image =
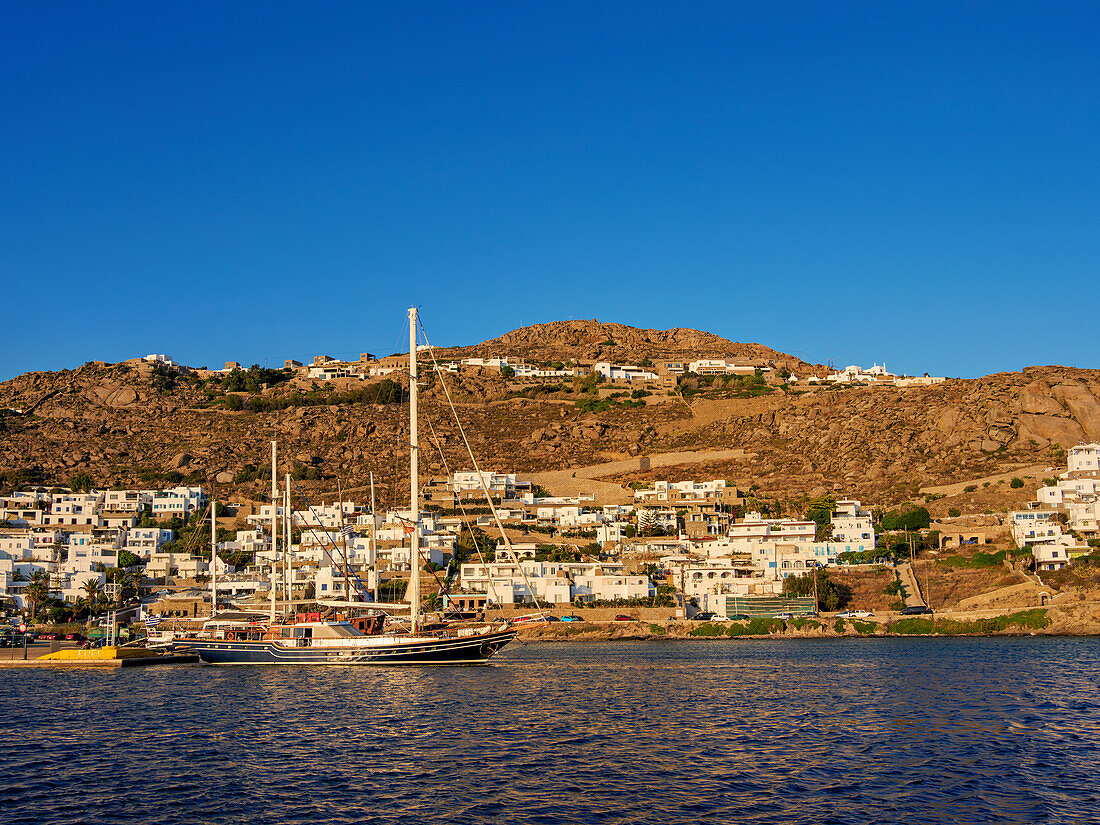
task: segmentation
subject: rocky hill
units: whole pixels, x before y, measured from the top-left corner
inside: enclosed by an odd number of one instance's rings
[[[711,333],[688,328],[676,328],[668,330],[641,329],[617,323],[605,323],[594,319],[562,321],[535,325],[518,329],[473,347],[461,348],[458,352],[475,356],[502,355],[514,354],[540,361],[601,360],[635,361],[665,357],[722,357],[771,361],[791,367],[802,364],[798,359],[757,343],[736,343]]]
[[[1035,366],[1022,371],[914,388],[861,387],[769,392],[752,398],[727,388],[700,392],[688,400],[658,392],[633,407],[612,399],[583,397],[568,385],[549,392],[510,385],[497,376],[466,375],[446,378],[482,467],[530,472],[577,468],[618,459],[687,450],[743,450],[741,457],[662,468],[658,475],[674,479],[724,477],[792,498],[823,488],[885,505],[913,497],[922,487],[973,478],[1028,465],[1060,463],[1068,445],[1100,440],[1100,371]],[[370,403],[340,387],[312,391],[307,382],[280,384],[244,398],[245,409],[235,411],[216,380],[169,376],[147,365],[89,363],[75,370],[30,373],[0,384],[0,408],[18,408],[0,414],[0,470],[4,487],[30,483],[63,484],[75,473],[89,473],[98,485],[155,484],[182,480],[219,486],[219,495],[255,496],[264,489],[263,471],[272,438],[279,441],[283,468],[313,490],[363,487],[373,471],[384,503],[403,501],[408,449],[407,406],[396,396],[387,403]],[[427,473],[471,466],[435,378],[424,391],[424,466]],[[698,346],[715,355],[762,355],[768,348],[735,344],[690,330],[648,331],[608,325],[601,332],[638,355]],[[566,322],[517,331],[497,340],[516,346],[525,341],[543,357],[594,356],[591,322]],[[550,331],[561,330],[560,344]]]

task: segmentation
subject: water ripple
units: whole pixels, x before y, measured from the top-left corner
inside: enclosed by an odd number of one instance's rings
[[[1100,735],[1095,724],[1100,699],[1095,683],[1100,657],[1093,639],[869,640],[515,646],[485,668],[416,669],[322,668],[158,668],[92,672],[0,671],[5,723],[0,743],[0,821],[6,823],[250,823],[481,823],[673,823],[729,820],[745,823],[1085,822],[1100,819]]]

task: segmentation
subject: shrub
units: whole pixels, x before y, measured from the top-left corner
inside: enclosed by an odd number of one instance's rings
[[[1010,483],[1010,487],[1013,489],[1018,489],[1024,487],[1024,482],[1021,478],[1013,477]]]
[[[712,623],[705,623],[692,629],[689,635],[696,637],[717,637],[725,634],[725,628],[720,625]]]
[[[881,525],[884,530],[916,530],[927,528],[930,524],[930,516],[928,511],[925,507],[916,506],[911,503],[907,503],[898,510],[887,513],[882,517]]]
[[[1007,554],[1005,550],[1001,550],[994,553],[977,552],[971,557],[957,555],[945,557],[937,560],[937,563],[950,567],[965,569],[974,569],[994,567],[1002,564]]]
[[[779,634],[784,628],[783,620],[769,618],[755,617],[744,623],[732,623],[724,633],[729,637],[734,637],[756,635],[768,635],[774,632]]]
[[[1047,628],[1051,622],[1046,609],[1038,608],[1011,614],[969,621],[939,620],[920,618],[900,619],[891,623],[886,627],[889,632],[907,635],[928,635],[932,634],[953,635],[986,634],[1002,632],[1013,627],[1022,630],[1037,630]]]
[[[977,490],[977,486],[975,485],[968,485],[964,488],[964,492],[969,493],[975,492]]]
[[[88,473],[83,472],[73,475],[69,480],[68,485],[73,492],[90,492],[94,485],[92,477]]]
[[[790,621],[790,625],[800,630],[806,628],[817,630],[821,629],[823,625],[821,622],[806,618],[797,618]]]
[[[961,516],[961,509],[953,507],[948,509],[948,516],[952,518]]]

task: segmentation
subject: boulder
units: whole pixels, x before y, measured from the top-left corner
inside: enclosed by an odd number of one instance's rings
[[[1081,443],[1086,440],[1083,427],[1071,418],[1021,413],[1018,422],[1018,440],[1022,443],[1029,443],[1032,439],[1042,446],[1054,442],[1066,447]]]

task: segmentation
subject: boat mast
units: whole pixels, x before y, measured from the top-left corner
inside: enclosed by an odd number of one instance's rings
[[[211,574],[212,596],[211,618],[215,617],[217,610],[216,557],[216,524],[215,520],[216,502],[212,497],[210,504],[211,551]]]
[[[373,567],[376,563],[377,556],[376,539],[377,524],[375,512],[375,498],[373,472],[370,475],[371,516],[371,525],[370,544],[371,554],[370,563]],[[375,598],[377,598],[377,589],[375,593]]]
[[[343,555],[343,573],[345,585],[345,601],[350,602],[350,587],[348,559],[347,536],[345,532],[342,487],[342,480],[339,484],[339,500],[338,504],[340,517],[339,518],[340,531]]]
[[[288,578],[292,578],[292,565],[290,559],[290,553],[292,546],[290,504],[290,473],[285,474],[285,485],[283,517],[284,553],[287,557],[288,579],[286,585],[287,593],[287,598],[290,603],[291,610],[293,610],[292,591],[292,583]]]
[[[416,331],[417,309],[413,307],[408,310],[409,321],[410,431],[410,491],[411,517],[413,530],[410,536],[410,575],[408,591],[410,603],[411,631],[415,636],[418,626],[420,594],[418,471],[418,434],[417,411],[418,392],[417,385],[417,335]]]
[[[276,468],[276,461],[277,441],[271,440],[271,493],[270,497],[271,509],[271,538],[272,560],[273,570],[277,563],[278,555],[278,515],[279,507]]]

